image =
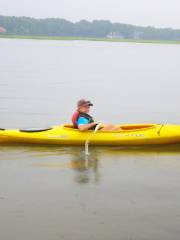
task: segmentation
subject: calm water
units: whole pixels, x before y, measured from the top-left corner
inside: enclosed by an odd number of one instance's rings
[[[78,147],[32,146],[19,145],[15,146],[0,146],[0,239],[53,240],[120,240],[170,240],[179,239],[180,227],[180,145],[164,147],[142,148],[128,148],[98,147],[90,148],[91,154],[87,160],[84,156],[83,148]],[[0,128],[46,127],[68,122],[76,102],[79,98],[86,97],[94,102],[93,114],[96,119],[104,122],[123,123],[155,122],[162,123],[180,123],[180,60],[180,46],[172,45],[92,42],[72,41],[5,40],[0,38]]]

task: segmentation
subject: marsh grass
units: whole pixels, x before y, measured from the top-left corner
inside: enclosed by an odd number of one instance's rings
[[[71,41],[75,40],[90,41],[95,41],[112,42],[122,42],[139,43],[143,43],[160,44],[180,44],[180,41],[176,41],[160,40],[148,40],[136,39],[138,40],[132,39],[122,39],[116,38],[112,39],[106,38],[100,38],[82,37],[68,37],[50,36],[28,36],[12,35],[0,34],[0,38],[17,39],[27,39],[44,40],[66,40]]]

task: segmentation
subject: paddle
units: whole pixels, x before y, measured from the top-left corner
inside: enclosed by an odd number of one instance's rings
[[[95,129],[92,134],[88,137],[85,143],[85,155],[88,156],[89,154],[89,146],[90,140],[93,136],[98,130],[102,124],[101,122],[97,124]]]

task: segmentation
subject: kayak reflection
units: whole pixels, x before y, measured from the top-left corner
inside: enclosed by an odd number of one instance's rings
[[[53,171],[50,174],[54,175],[54,171],[58,172],[63,178],[66,177],[73,179],[74,182],[81,184],[92,184],[90,183],[98,184],[102,178],[102,171],[105,176],[104,169],[111,169],[114,164],[120,168],[121,164],[125,164],[129,161],[136,159],[137,163],[141,162],[150,164],[152,162],[156,164],[162,163],[162,166],[166,166],[170,167],[176,165],[179,169],[180,163],[179,161],[172,162],[173,160],[169,161],[170,158],[179,159],[180,153],[180,144],[172,144],[174,145],[144,147],[140,146],[128,147],[98,147],[90,146],[90,154],[87,158],[85,155],[84,148],[80,147],[68,147],[36,145],[4,145],[0,146],[0,161],[8,160],[9,161],[13,160],[15,165],[19,166],[32,167],[37,170],[34,174],[38,174],[42,171]],[[57,174],[58,179],[61,178]]]

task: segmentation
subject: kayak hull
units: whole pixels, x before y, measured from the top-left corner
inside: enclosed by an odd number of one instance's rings
[[[64,124],[66,125],[55,126],[49,129],[33,130],[24,130],[14,129],[0,130],[0,144],[7,143],[17,143],[40,144],[69,145],[84,145],[87,139],[91,145],[102,145],[117,146],[140,145],[154,145],[171,144],[180,142],[180,125],[173,125],[151,124],[137,124],[121,125],[121,131],[102,131],[100,130],[95,133],[92,131],[82,131],[75,129],[69,124]]]

